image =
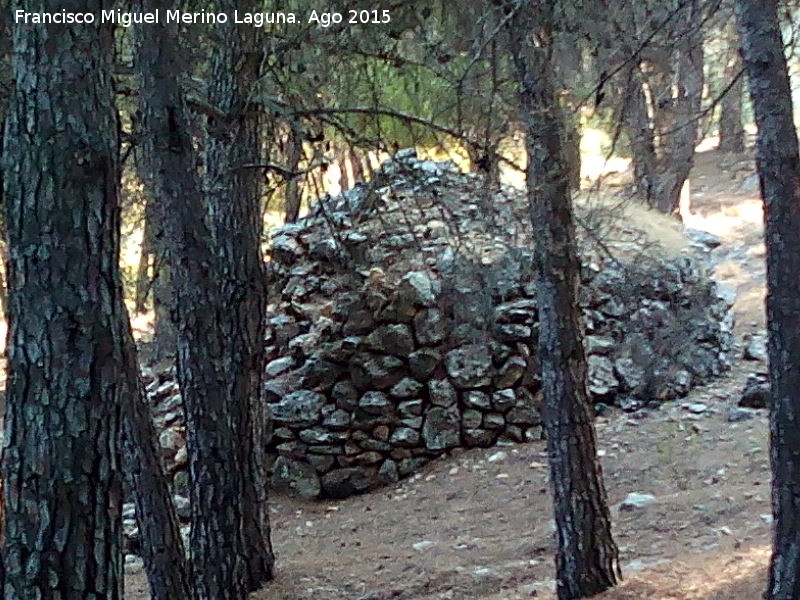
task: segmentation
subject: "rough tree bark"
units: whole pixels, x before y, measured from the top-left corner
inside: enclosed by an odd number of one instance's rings
[[[9,378],[2,469],[5,486],[4,599],[115,600],[122,597],[121,514],[122,495],[121,414],[126,385],[120,379],[125,360],[119,325],[124,322],[119,257],[119,219],[117,126],[111,78],[112,38],[110,26],[28,26],[15,24],[13,70],[16,88],[9,108],[3,153],[4,193],[10,248],[10,295]],[[100,11],[101,1],[28,1],[27,11]]]
[[[174,74],[181,72],[175,29],[170,24],[149,27],[146,38],[137,42],[147,143],[153,145],[151,152],[165,225],[178,321],[177,369],[187,423],[192,525],[190,548],[195,600],[244,600],[250,591],[272,577],[272,555],[269,537],[263,467],[264,411],[258,411],[264,314],[260,257],[251,245],[260,234],[259,220],[250,212],[258,199],[249,195],[255,170],[241,170],[255,134],[240,96],[227,106],[219,95],[211,99],[230,118],[210,123],[210,137],[209,161],[221,161],[210,167],[206,185],[208,198],[202,197],[195,167],[197,161],[188,132],[187,109]],[[164,9],[170,5],[164,0],[139,0],[142,10]],[[212,61],[226,61],[233,50],[226,47]],[[232,76],[214,67],[214,76],[225,82]],[[237,77],[244,63],[228,63]],[[232,153],[231,157],[218,154],[223,147]]]
[[[154,362],[175,358],[177,339],[176,325],[173,321],[174,312],[174,298],[168,258],[168,245],[165,238],[164,212],[159,206],[160,199],[155,181],[157,176],[149,153],[154,150],[153,145],[146,142],[137,146],[135,153],[137,168],[147,194],[142,250],[142,258],[146,261],[144,265],[140,265],[137,277],[136,302],[138,312],[140,301],[143,307],[148,292],[152,294],[154,317],[152,349],[149,358]],[[152,275],[149,267],[152,260]],[[145,289],[140,291],[140,282]]]
[[[772,406],[770,411],[773,527],[773,552],[765,598],[772,600],[794,600],[800,597],[800,473],[797,462],[800,451],[800,431],[796,428],[800,415],[800,338],[797,334],[797,325],[800,321],[800,279],[797,275],[797,266],[800,262],[800,155],[794,123],[791,90],[778,17],[778,0],[736,0],[745,66],[758,129],[757,146],[757,162],[765,213],[765,239],[767,250],[767,315],[769,335],[768,348],[772,396]]]
[[[724,72],[724,81],[725,85],[738,76],[737,80],[720,100],[719,145],[719,151],[734,153],[743,153],[745,148],[745,132],[742,119],[744,78],[740,75],[743,68],[742,58],[739,49],[739,39],[734,18],[730,20],[725,30],[728,58]]]
[[[247,564],[249,591],[256,590],[272,579],[274,558],[271,546],[265,452],[267,429],[266,415],[261,393],[264,368],[264,349],[266,306],[266,281],[261,246],[263,226],[261,193],[263,177],[261,170],[251,166],[262,164],[262,142],[263,112],[259,104],[252,99],[262,73],[264,54],[260,30],[247,25],[221,29],[219,44],[212,56],[211,81],[208,100],[227,116],[223,119],[211,117],[207,120],[206,191],[218,268],[217,278],[221,293],[220,327],[224,342],[221,348],[226,376],[225,401],[234,420],[238,464],[245,466],[243,500],[243,543]],[[237,9],[258,9],[259,2],[217,0],[218,9],[230,13]]]
[[[558,543],[556,561],[558,599],[572,600],[597,594],[616,585],[619,576],[618,549],[612,538],[610,516],[598,457],[587,388],[587,367],[580,310],[577,303],[579,269],[567,164],[564,152],[564,127],[552,80],[552,25],[554,2],[538,3],[529,0],[520,4],[509,26],[510,46],[520,85],[520,112],[526,131],[526,147],[528,158],[527,183],[535,245],[536,280],[540,327],[539,337],[540,369],[545,398],[544,419],[548,447]]]

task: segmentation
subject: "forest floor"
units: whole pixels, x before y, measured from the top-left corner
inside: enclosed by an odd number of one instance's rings
[[[554,598],[554,544],[546,452],[543,441],[509,447],[461,451],[434,461],[413,477],[370,494],[341,501],[310,502],[279,496],[272,497],[273,542],[277,556],[276,582],[253,596],[253,600],[408,600]],[[679,599],[715,600],[759,598],[765,586],[771,530],[767,414],[758,410],[753,419],[729,423],[726,412],[737,403],[748,373],[765,366],[737,359],[731,372],[679,401],[631,415],[617,410],[596,421],[598,441],[624,578],[619,588],[597,597],[602,600]],[[717,277],[737,288],[737,332],[739,339],[764,329],[764,273],[760,202],[752,161],[709,152],[699,154],[692,180],[692,216],[687,218],[687,226],[712,232],[726,242],[714,253]],[[147,583],[141,568],[131,568],[127,578],[128,599],[148,600]],[[631,492],[652,494],[656,499],[638,510],[620,511],[620,502]]]

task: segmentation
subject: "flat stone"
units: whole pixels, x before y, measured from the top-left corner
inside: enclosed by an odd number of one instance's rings
[[[374,415],[384,415],[391,414],[394,410],[394,403],[389,399],[387,395],[381,392],[371,391],[364,394],[359,401],[359,408],[368,413]]]
[[[288,356],[276,359],[268,363],[265,372],[268,377],[274,378],[290,370],[294,367],[294,359]]]
[[[392,445],[404,447],[415,447],[419,445],[420,437],[419,432],[414,429],[406,427],[402,427],[395,430],[391,435],[389,440]]]
[[[628,494],[624,500],[621,503],[619,507],[621,511],[631,511],[643,508],[651,503],[655,502],[656,498],[654,495],[643,493],[632,492]]]
[[[483,410],[491,410],[491,399],[487,393],[479,391],[469,390],[471,391],[464,392],[463,396],[464,402],[467,406]]]
[[[502,412],[504,412],[516,404],[516,396],[513,389],[502,389],[493,393],[491,397],[491,405],[493,409]]]
[[[288,394],[282,401],[269,405],[273,421],[296,426],[307,426],[315,424],[319,419],[321,415],[320,411],[327,401],[324,395],[308,390],[301,390]]]
[[[423,384],[414,379],[409,377],[406,377],[402,379],[389,390],[390,395],[397,398],[415,398],[423,388]]]

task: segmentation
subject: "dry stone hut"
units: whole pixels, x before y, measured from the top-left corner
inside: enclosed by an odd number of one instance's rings
[[[273,236],[269,270],[271,297],[265,391],[274,427],[270,447],[275,488],[309,497],[343,497],[398,480],[447,450],[541,439],[541,394],[536,352],[538,321],[526,196],[511,188],[489,190],[478,175],[461,173],[452,163],[420,160],[412,151],[401,151],[378,171],[372,181],[332,198],[321,198],[308,217],[279,229]],[[602,253],[585,240],[582,244],[584,270],[580,298],[585,324],[592,399],[633,409],[643,403],[680,397],[695,385],[727,369],[732,342],[732,297],[707,277],[697,257],[658,258],[657,252],[604,243]],[[620,249],[615,257],[604,253],[610,248]]]

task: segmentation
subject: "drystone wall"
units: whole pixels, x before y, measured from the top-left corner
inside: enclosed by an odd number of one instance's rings
[[[371,183],[320,201],[308,217],[279,229],[273,237],[270,266],[271,309],[265,391],[274,429],[270,445],[274,488],[310,498],[343,497],[399,480],[448,450],[541,439],[542,431],[539,410],[542,402],[536,348],[538,321],[526,196],[508,187],[489,193],[477,175],[460,173],[452,163],[421,160],[406,150],[382,166]],[[732,342],[732,295],[705,276],[701,261],[690,255],[662,259],[654,252],[607,240],[599,251],[582,240],[583,274],[579,298],[585,323],[590,392],[594,402],[614,403],[626,409],[685,395],[691,387],[727,369]]]

